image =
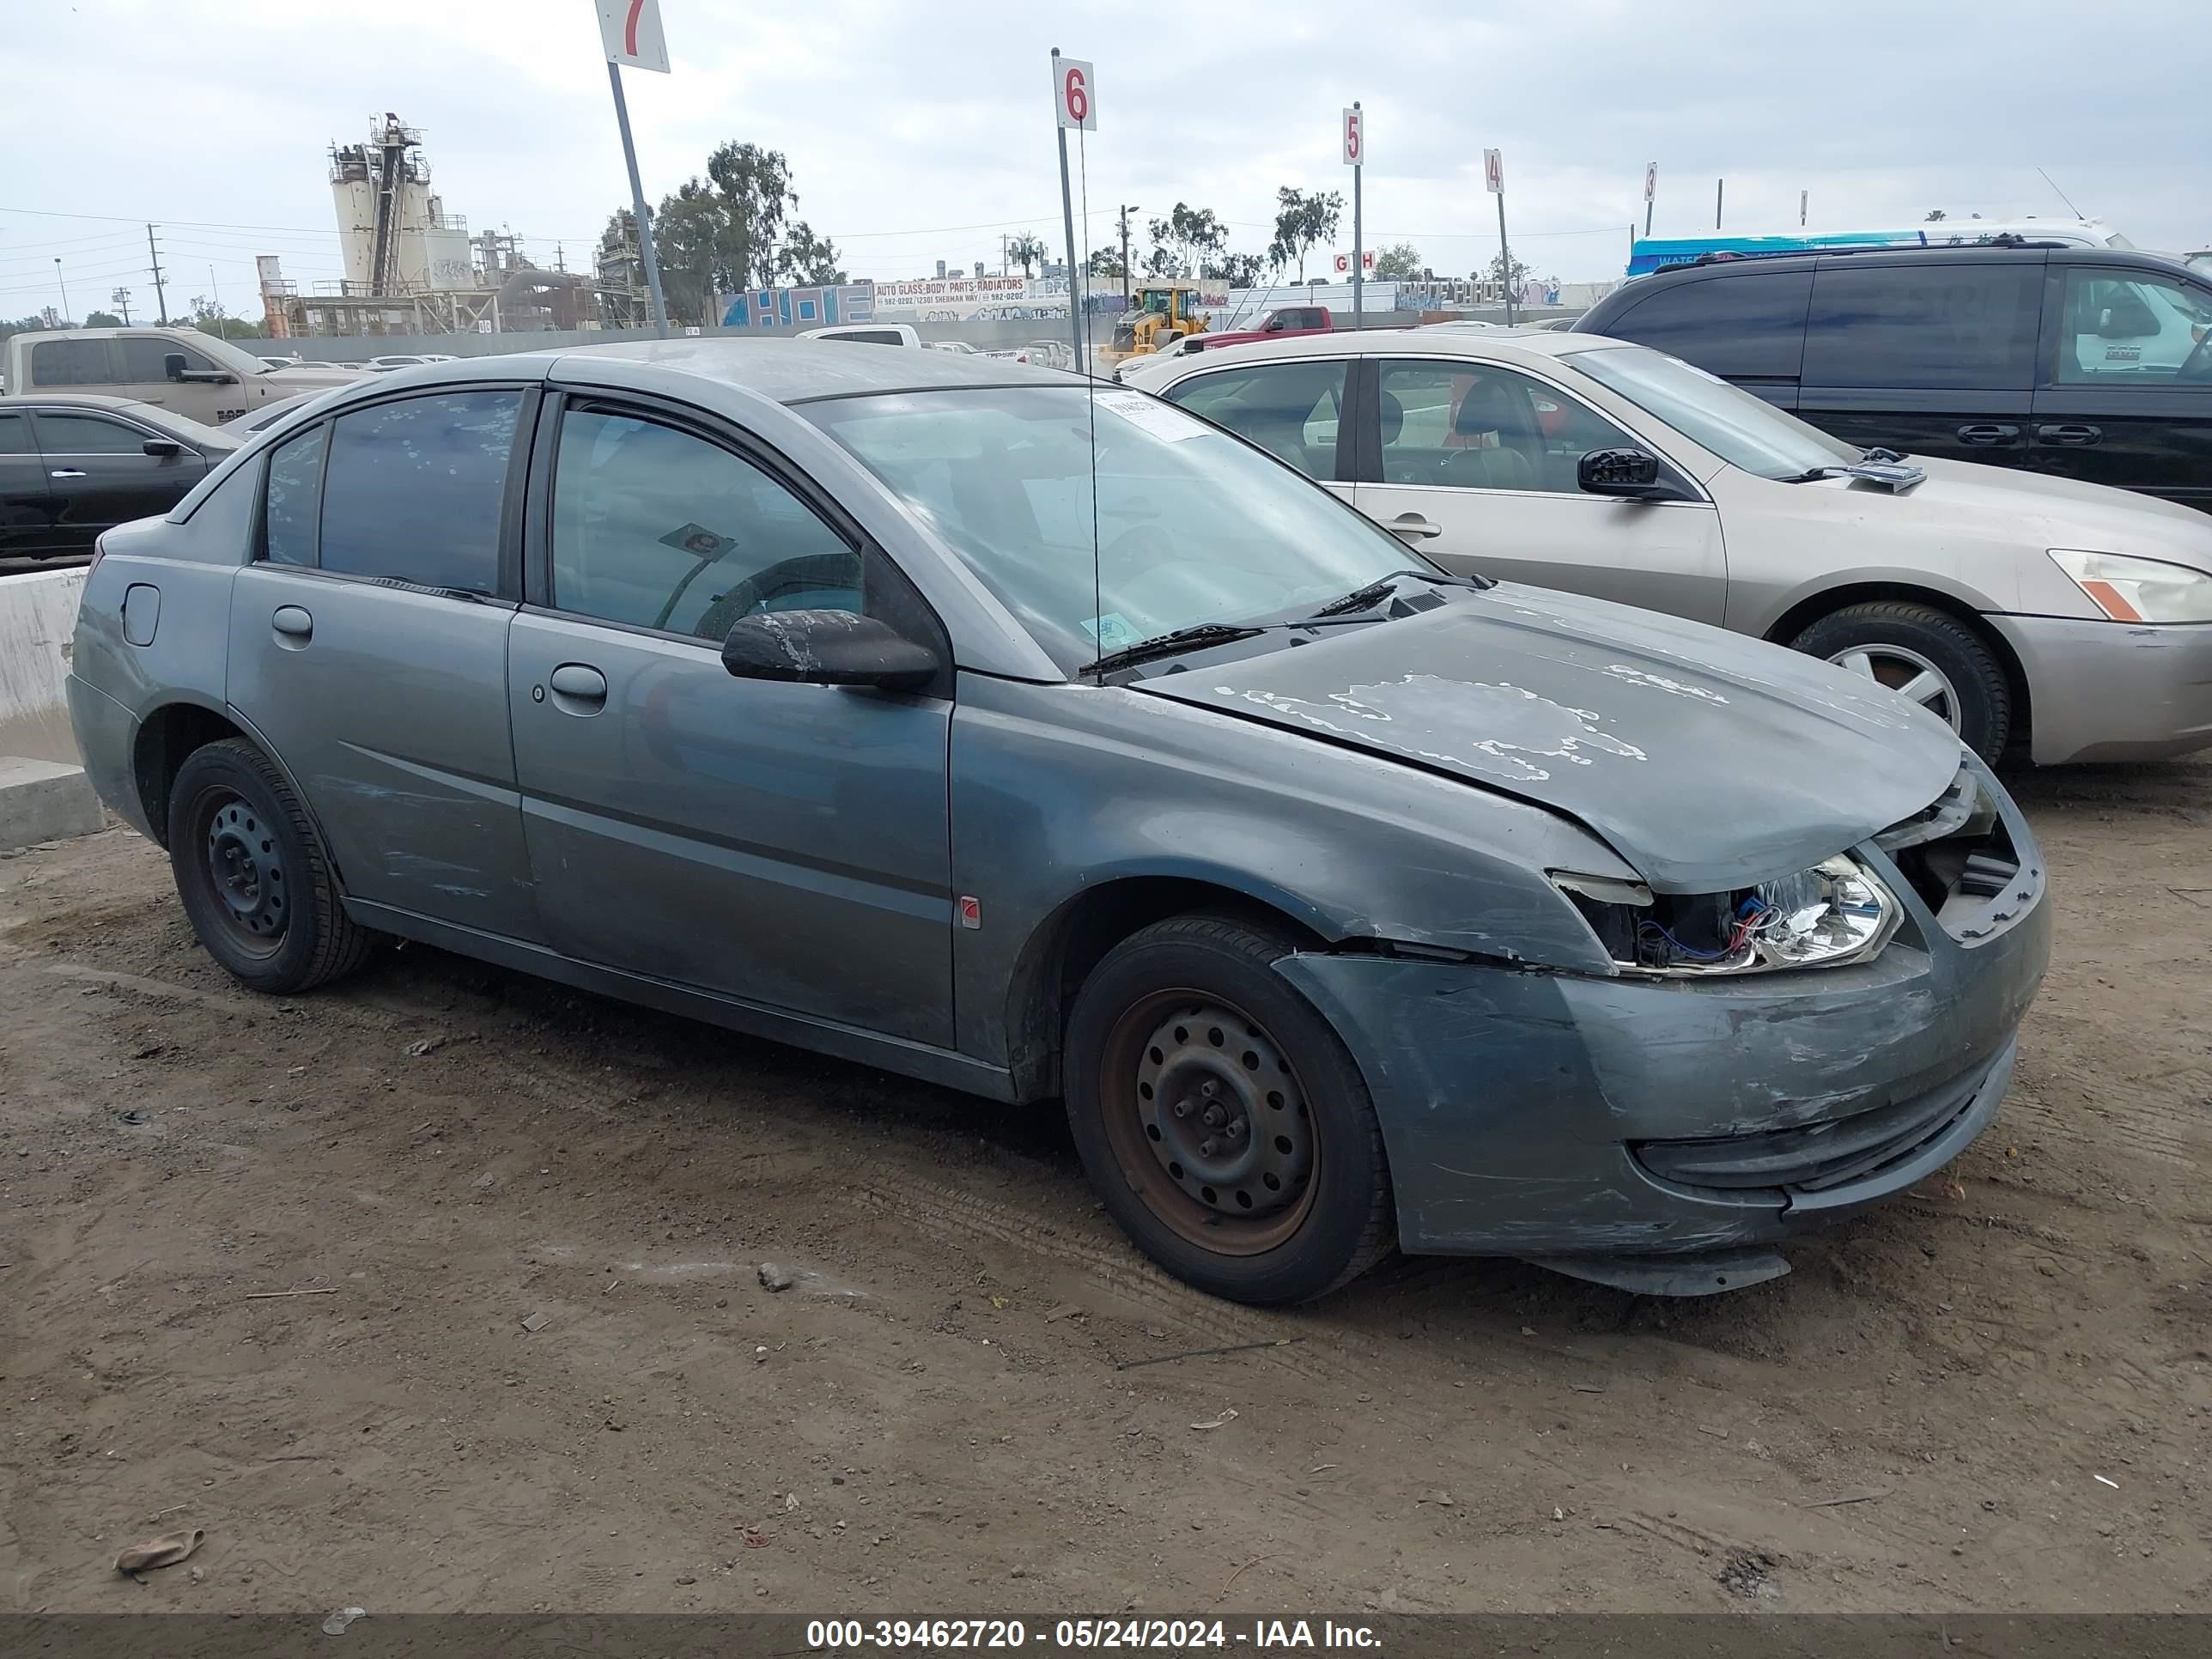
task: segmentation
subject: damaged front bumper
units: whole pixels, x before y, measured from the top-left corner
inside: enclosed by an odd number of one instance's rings
[[[2016,1030],[2049,961],[2050,918],[2039,853],[2014,808],[1997,795],[2020,867],[2015,880],[1982,908],[1938,914],[1886,853],[1869,842],[1856,850],[1896,891],[1907,913],[1898,936],[1873,961],[1741,978],[1652,981],[1352,953],[1300,953],[1278,969],[1322,1010],[1352,1050],[1370,1090],[1389,1151],[1402,1246],[1411,1253],[1512,1255],[1638,1289],[1680,1294],[1735,1287],[1784,1270],[1758,1249],[1877,1203],[1942,1167],[1976,1138],[1994,1115],[2012,1073]]]

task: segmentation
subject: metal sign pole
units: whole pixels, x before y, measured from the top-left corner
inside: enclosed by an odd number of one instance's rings
[[[1344,116],[1344,159],[1352,168],[1352,181],[1354,246],[1350,258],[1354,330],[1364,329],[1364,261],[1363,181],[1364,143],[1364,118],[1360,100],[1356,100]]]
[[[1056,136],[1062,200],[1069,291],[1071,338],[1075,355],[1074,371],[1087,376],[1092,372],[1087,349],[1087,331],[1079,274],[1078,247],[1073,220],[1066,135],[1067,129],[1095,130],[1097,124],[1091,64],[1063,58],[1058,47],[1051,48],[1054,87]]]
[[[1507,239],[1504,196],[1502,187],[1497,193],[1502,264],[1504,278],[1505,319],[1506,325],[1512,326],[1515,319],[1513,274],[1514,267]]]
[[[669,336],[669,325],[651,228],[651,221],[641,184],[624,96],[619,64],[611,59],[607,65],[626,166],[633,198],[634,212],[656,336],[665,340]]]
[[[1078,259],[1065,126],[1056,128],[1056,135],[1066,243],[1071,318],[1071,337],[1077,372],[1085,374],[1090,371],[1085,349],[1085,331],[1077,280]]]

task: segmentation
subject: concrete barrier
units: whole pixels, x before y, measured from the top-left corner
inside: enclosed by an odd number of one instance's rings
[[[87,574],[82,567],[0,576],[0,757],[22,757],[74,765],[79,763],[67,711],[65,687],[77,609]]]

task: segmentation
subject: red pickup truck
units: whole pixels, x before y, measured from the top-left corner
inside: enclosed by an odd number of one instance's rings
[[[1191,336],[1189,344],[1201,350],[1261,340],[1333,331],[1334,325],[1328,307],[1312,304],[1278,307],[1268,312],[1254,328]]]

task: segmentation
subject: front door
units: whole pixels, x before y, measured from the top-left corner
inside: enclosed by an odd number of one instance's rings
[[[168,512],[204,474],[207,463],[189,447],[174,455],[149,455],[143,445],[158,434],[106,414],[48,410],[35,410],[33,418],[52,493],[57,545],[64,550],[88,550],[100,532],[115,525]]]
[[[1495,364],[1462,359],[1382,359],[1377,396],[1368,402],[1379,422],[1380,480],[1356,485],[1355,505],[1445,568],[1581,593],[1718,624],[1726,607],[1726,564],[1717,514],[1705,500],[1647,503],[1586,495],[1576,482],[1581,456],[1597,448],[1655,448],[1550,382]],[[1662,473],[1686,492],[1694,488],[1662,458]]]
[[[53,550],[52,501],[44,465],[32,434],[28,416],[21,411],[0,411],[0,555],[40,555]]]
[[[2045,373],[2034,397],[2029,465],[2049,475],[2139,491],[2212,512],[2212,288],[2136,269],[2055,263],[2051,270]]]
[[[532,532],[530,599],[510,636],[509,692],[528,846],[550,943],[573,957],[863,1030],[950,1048],[951,926],[947,787],[950,700],[733,678],[720,664],[720,643],[736,618],[759,611],[830,608],[906,617],[919,606],[894,568],[824,520],[805,482],[737,434],[687,410],[570,397],[554,441],[549,507]]]
[[[507,722],[506,655],[515,601],[502,592],[501,554],[517,427],[527,431],[534,392],[476,387],[359,406],[285,441],[269,459],[262,545],[232,586],[228,701],[269,742],[315,811],[351,897],[482,933],[529,940],[538,937]]]

